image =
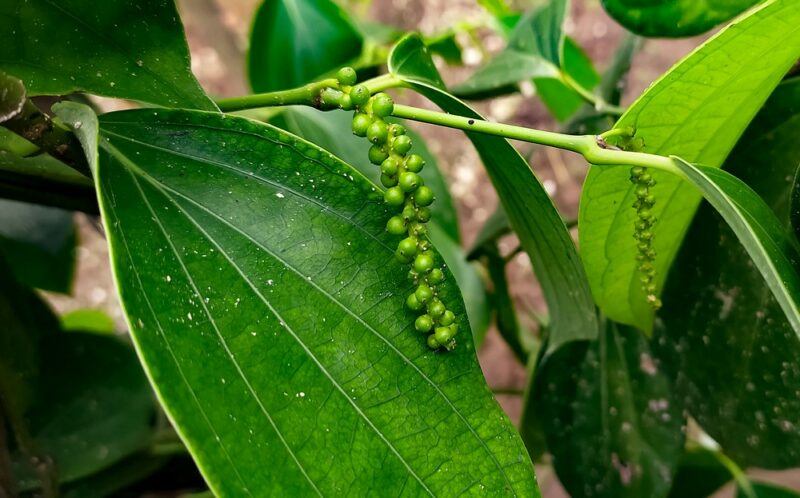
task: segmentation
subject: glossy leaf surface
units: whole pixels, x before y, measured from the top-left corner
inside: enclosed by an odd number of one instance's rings
[[[553,326],[549,346],[550,350],[556,350],[560,345],[572,340],[596,337],[598,332],[595,310],[585,273],[571,237],[551,199],[526,162],[506,139],[473,133],[467,133],[480,156],[513,226],[532,262],[546,299]],[[447,93],[424,45],[418,36],[412,35],[401,40],[392,52],[389,62],[390,71],[447,112],[478,119],[482,119],[476,112],[458,99]]]
[[[617,123],[616,128],[631,127],[635,129],[635,142],[641,144],[644,151],[664,155],[676,155],[692,163],[716,167],[721,165],[747,125],[785,73],[800,56],[800,31],[794,28],[800,23],[800,3],[790,0],[773,0],[719,33],[674,67],[643,94]],[[595,298],[602,311],[614,320],[648,330],[652,327],[653,312],[640,285],[636,257],[636,242],[633,236],[635,212],[633,208],[634,188],[629,179],[629,167],[592,167],[583,187],[580,211],[580,247]],[[655,251],[656,283],[660,290],[701,197],[692,186],[669,174],[653,171],[652,175],[659,183],[651,190],[657,200],[653,212],[657,220],[653,230]]]
[[[632,32],[646,37],[677,37],[697,35],[709,30],[715,26],[727,21],[762,0],[602,0],[603,6],[612,17]]]
[[[18,114],[22,109],[26,99],[27,94],[24,85],[20,80],[1,71],[0,72],[0,123],[9,120]]]
[[[199,112],[142,110],[103,115],[100,122],[100,146],[96,172],[115,274],[135,342],[163,404],[215,494],[223,496],[268,492],[285,495],[440,495],[489,492],[501,495],[533,496],[538,493],[532,467],[517,433],[490,395],[477,362],[460,296],[449,274],[440,296],[456,314],[461,330],[457,349],[444,355],[431,352],[413,328],[413,316],[403,305],[411,288],[406,267],[393,258],[395,240],[383,230],[389,214],[377,189],[355,170],[315,146],[276,128],[245,119]]]
[[[573,497],[604,497],[614,498],[663,497],[670,489],[672,476],[682,452],[683,440],[681,411],[673,396],[669,382],[653,358],[643,334],[635,330],[610,324],[596,341],[572,343],[546,359],[537,373],[533,405],[537,407],[538,418],[543,426],[556,471],[562,483]]]
[[[800,354],[800,345],[789,321],[745,249],[728,226],[710,206],[704,204],[699,211],[673,268],[664,293],[665,308],[660,315],[663,325],[656,328],[657,351],[691,414],[737,463],[746,466],[781,468],[800,464],[800,404],[796,394],[800,386],[800,371],[796,359]],[[729,159],[729,171],[751,186],[773,210],[784,229],[789,228],[790,198],[796,165],[800,165],[800,79],[794,79],[779,86],[743,136]],[[720,375],[720,365],[725,365],[725,375]]]
[[[255,92],[265,92],[296,87],[312,81],[327,72],[335,70],[353,60],[361,53],[362,37],[343,10],[330,0],[265,0],[255,14],[251,33],[248,60],[250,84]]]
[[[7,20],[0,25],[0,69],[23,80],[29,95],[57,95],[83,91],[99,95],[136,100],[168,107],[184,107],[215,111],[216,106],[205,94],[191,73],[189,55],[180,18],[172,0],[148,0],[133,2],[121,0],[107,0],[100,2],[89,2],[82,0],[1,0],[0,5],[0,18]]]

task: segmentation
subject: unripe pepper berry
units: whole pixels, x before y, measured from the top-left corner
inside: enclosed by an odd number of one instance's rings
[[[428,336],[427,340],[427,344],[429,348],[435,350],[439,348],[441,346],[436,339],[435,334],[432,334]]]
[[[355,70],[351,67],[343,67],[337,71],[336,78],[341,85],[347,86],[351,86],[355,84],[357,80],[357,75]]]
[[[398,207],[402,205],[405,200],[405,196],[402,190],[399,187],[395,186],[386,190],[384,196],[386,203],[391,206]]]
[[[439,319],[439,321],[440,325],[444,326],[448,326],[452,324],[455,320],[455,316],[453,312],[449,310],[447,310]]]
[[[433,325],[433,321],[431,317],[425,314],[418,317],[415,322],[415,326],[416,330],[423,333],[428,332],[432,329]]]
[[[420,303],[417,298],[415,293],[411,293],[407,298],[406,303],[407,307],[413,311],[420,311],[423,307],[423,303]]]
[[[413,172],[418,173],[424,168],[425,162],[421,156],[417,154],[411,154],[406,158],[405,165],[407,170]]]
[[[411,149],[412,143],[410,138],[406,135],[402,135],[395,138],[392,143],[392,150],[399,155],[403,156]]]
[[[381,163],[381,173],[388,175],[393,175],[397,174],[399,166],[399,162],[393,157],[389,157]]]
[[[354,117],[353,116],[352,127],[353,133],[357,136],[362,137],[366,137],[367,130],[372,122],[372,118],[366,114],[362,113],[356,113]]]
[[[367,130],[367,137],[369,141],[375,144],[381,144],[385,143],[388,137],[388,128],[385,122],[381,120],[374,120]]]
[[[417,255],[414,261],[414,270],[420,273],[426,273],[432,269],[434,264],[434,259],[430,254],[426,253],[422,253]],[[416,248],[416,239],[415,241],[415,250]]]
[[[412,205],[408,204],[406,204],[403,209],[402,213],[402,217],[407,220],[411,220],[416,218],[416,210]],[[414,235],[413,232],[412,235]]]
[[[367,87],[363,85],[358,85],[353,87],[350,91],[350,96],[352,101],[354,105],[361,106],[367,103],[370,97],[370,93]]]
[[[352,102],[351,98],[348,93],[347,95],[346,93],[341,96],[339,103],[339,106],[344,110],[352,110],[354,106]]]
[[[415,291],[414,295],[416,296],[417,301],[423,304],[427,302],[433,297],[433,293],[430,287],[424,283],[419,285]]]
[[[447,343],[454,337],[455,333],[452,327],[448,326],[446,327],[437,327],[434,334],[437,342],[443,345]]]
[[[428,281],[432,284],[437,284],[443,282],[445,278],[442,270],[438,268],[433,268],[428,276]]]
[[[399,124],[394,123],[396,124],[391,124],[389,127],[389,134],[393,137],[395,137],[406,134],[406,130],[404,126]]]
[[[445,312],[446,308],[442,302],[437,299],[435,299],[428,303],[428,314],[435,318],[442,316]]]
[[[432,203],[434,199],[434,195],[432,190],[428,187],[423,185],[419,187],[416,191],[414,195],[414,199],[415,203],[419,206],[428,206]]]
[[[409,259],[413,257],[417,254],[417,240],[413,238],[409,237],[404,239],[399,242],[397,250],[404,256]],[[417,258],[420,256],[422,255],[418,255]]]
[[[397,177],[384,174],[381,174],[380,178],[381,184],[385,187],[392,187],[397,185],[398,181],[397,182]]]
[[[406,233],[406,229],[405,222],[401,217],[397,216],[392,216],[387,223],[387,232],[393,235],[401,235]]]
[[[403,190],[405,192],[411,192],[415,190],[422,183],[419,175],[412,172],[407,171],[400,174],[399,179],[399,185]]]
[[[373,96],[372,105],[372,111],[374,115],[380,118],[383,118],[391,115],[394,109],[394,103],[390,96],[384,93],[379,93]]]
[[[368,152],[368,157],[371,163],[378,165],[382,164],[385,159],[389,157],[389,154],[384,150],[382,146],[378,145],[372,145]]]

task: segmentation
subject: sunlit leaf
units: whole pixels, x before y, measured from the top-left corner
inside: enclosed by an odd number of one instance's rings
[[[617,124],[617,128],[634,127],[636,142],[647,152],[664,155],[676,155],[692,163],[720,167],[749,122],[789,68],[800,56],[800,31],[794,29],[800,22],[800,3],[793,0],[771,0],[745,18],[723,30],[674,67],[639,98]],[[580,247],[594,297],[604,313],[612,319],[648,330],[652,327],[653,312],[640,285],[634,229],[634,188],[630,181],[628,167],[591,167],[582,192],[580,215]],[[653,229],[657,285],[660,289],[701,198],[700,194],[690,185],[667,173],[652,171],[658,183],[652,190],[656,200],[653,212],[657,220]]]
[[[389,214],[380,193],[355,170],[311,144],[268,125],[240,118],[200,112],[141,110],[102,115],[98,155],[92,154],[115,274],[133,337],[160,399],[215,494],[229,496],[269,491],[290,496],[314,494],[451,495],[488,492],[503,495],[538,496],[533,470],[517,433],[490,395],[478,365],[459,293],[450,274],[439,295],[455,313],[461,329],[456,350],[445,354],[431,352],[413,326],[413,316],[403,306],[412,285],[406,278],[407,268],[393,258],[395,239],[383,230]]]

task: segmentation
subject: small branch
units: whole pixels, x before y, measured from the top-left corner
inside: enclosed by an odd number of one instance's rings
[[[232,112],[256,108],[295,105],[303,105],[312,107],[322,110],[331,110],[332,108],[324,109],[321,97],[322,92],[327,89],[342,90],[339,83],[334,77],[310,83],[297,88],[216,100],[217,105],[224,112]],[[372,94],[392,88],[401,86],[405,84],[393,75],[387,74],[362,82],[361,85],[366,86]]]
[[[561,72],[561,81],[570,88],[580,95],[585,101],[594,106],[597,111],[601,113],[618,116],[623,114],[625,112],[625,108],[611,104],[606,101],[600,96],[587,89],[575,80],[568,74],[565,72]]]

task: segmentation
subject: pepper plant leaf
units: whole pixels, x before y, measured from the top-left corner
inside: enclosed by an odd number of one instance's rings
[[[255,92],[266,92],[300,86],[344,65],[360,55],[363,41],[362,36],[344,11],[331,0],[265,0],[255,14],[250,37],[250,47],[248,57],[248,67],[250,83]]]
[[[383,229],[390,214],[378,189],[352,168],[316,146],[276,128],[241,118],[193,111],[145,110],[113,113],[100,117],[98,152],[90,151],[111,251],[113,268],[133,337],[150,378],[164,406],[215,494],[225,496],[270,491],[291,496],[314,494],[458,495],[489,490],[507,496],[539,496],[533,469],[520,438],[487,389],[475,353],[459,291],[448,271],[439,296],[456,315],[460,330],[457,349],[444,355],[429,350],[403,303],[413,287],[406,277],[407,269],[394,258],[396,240]]]
[[[800,4],[792,0],[770,0],[720,32],[675,66],[640,97],[617,123],[616,128],[632,128],[636,133],[631,143],[649,153],[678,156],[689,162],[714,167],[721,165],[750,121],[784,75],[800,55]],[[579,220],[580,247],[594,296],[602,311],[613,320],[648,330],[652,328],[653,312],[640,285],[634,227],[636,212],[632,207],[636,190],[630,181],[628,167],[591,167],[582,192]],[[680,179],[663,172],[651,171],[657,184],[651,190],[657,202],[652,211],[656,219],[653,234],[657,288],[661,290],[668,271],[701,198],[698,192]]]
[[[555,206],[542,185],[523,158],[505,138],[467,132],[484,164],[514,229],[531,260],[547,301],[552,325],[548,349],[553,351],[563,344],[573,340],[595,338],[598,333],[598,323],[588,282],[573,241]],[[447,112],[477,119],[483,119],[475,111],[447,92],[424,44],[417,35],[409,35],[398,43],[389,58],[389,71]]]
[[[216,110],[216,106],[205,94],[191,72],[189,53],[180,19],[172,0],[148,0],[133,2],[122,0],[109,0],[101,2],[89,2],[82,0],[32,0],[28,1],[0,0],[0,18],[7,20],[0,25],[0,69],[22,80],[29,95],[60,95],[75,92],[86,92],[98,95],[136,100],[167,107],[185,107],[206,110]]]
[[[534,420],[542,424],[557,474],[571,496],[590,498],[666,497],[683,448],[682,417],[668,379],[654,360],[646,340],[638,331],[609,322],[607,328],[597,340],[571,343],[545,360],[536,373],[533,404],[539,408]]]
[[[602,0],[603,7],[613,18],[629,30],[640,35],[650,37],[681,37],[698,35],[732,18],[762,0],[647,0],[643,1],[629,0]]]

